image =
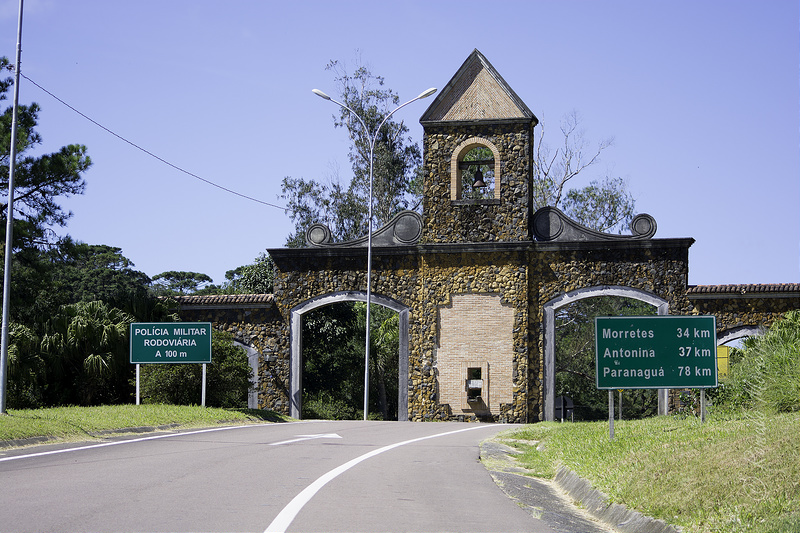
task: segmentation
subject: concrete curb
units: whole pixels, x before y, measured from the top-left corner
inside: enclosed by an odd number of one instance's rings
[[[508,496],[519,501],[525,501],[534,508],[546,511],[542,506],[549,506],[551,515],[566,512],[557,510],[558,502],[552,501],[557,498],[554,489],[581,506],[583,512],[597,522],[620,533],[680,533],[681,529],[668,524],[662,520],[650,517],[619,504],[611,503],[607,495],[592,487],[591,483],[564,466],[559,467],[553,480],[549,481],[533,477],[525,477],[531,482],[516,488],[515,493],[502,486],[502,480],[497,478],[496,474],[524,476],[526,472],[516,461],[514,457],[519,452],[499,442],[490,439],[481,444],[481,460]],[[571,531],[576,521],[580,521],[580,517],[571,512],[568,521],[571,525],[555,523],[549,524],[555,531]],[[541,518],[550,521],[546,513]],[[558,525],[565,526],[562,530]]]
[[[593,516],[623,533],[679,533],[680,530],[659,519],[655,519],[616,503],[609,503],[609,497],[595,488],[586,480],[567,468],[559,467],[553,482],[574,500],[580,502],[587,511]]]

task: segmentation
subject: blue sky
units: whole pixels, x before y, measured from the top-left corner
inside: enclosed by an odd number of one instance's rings
[[[23,30],[23,74],[109,129],[179,167],[248,196],[279,205],[280,181],[286,176],[325,180],[335,169],[348,178],[347,136],[331,124],[335,106],[311,94],[312,87],[335,95],[332,75],[323,68],[333,58],[354,65],[355,51],[405,102],[430,86],[442,88],[475,47],[479,49],[547,128],[551,144],[557,143],[557,124],[565,112],[579,111],[588,139],[615,138],[597,169],[582,176],[580,186],[608,170],[627,180],[639,211],[653,215],[658,223],[657,238],[691,237],[689,284],[800,282],[800,12],[797,0],[747,1],[469,1],[258,1],[139,0],[135,2],[26,0]],[[251,262],[263,249],[282,246],[293,225],[283,211],[228,194],[180,172],[122,142],[23,80],[20,101],[40,103],[41,154],[71,143],[85,144],[95,164],[86,175],[86,194],[61,202],[75,214],[63,231],[84,242],[117,246],[148,276],[169,270],[202,271],[222,283],[225,271]],[[16,44],[17,0],[0,0],[0,54],[13,60]],[[418,143],[423,133],[418,121],[430,101],[421,101],[398,112]]]

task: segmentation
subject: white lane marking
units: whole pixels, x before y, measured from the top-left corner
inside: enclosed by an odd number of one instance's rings
[[[184,432],[165,434],[151,436],[119,441],[114,441],[88,445],[72,448],[60,449],[15,456],[4,457],[0,457],[1,462],[66,453],[131,443],[168,438],[227,430],[254,427],[263,427],[263,424],[249,424],[247,425],[210,428]]]
[[[425,440],[441,437],[472,430],[485,428],[486,426],[481,425],[408,440],[385,446],[362,455],[345,463],[321,476],[292,499],[280,512],[266,529],[264,533],[284,533],[297,515],[308,501],[322,488],[329,482],[359,463],[380,454],[398,447]]]
[[[327,434],[300,435],[296,438],[268,444],[271,446],[274,446],[288,444],[307,440],[320,439],[341,439],[342,437],[335,433],[331,433]]]

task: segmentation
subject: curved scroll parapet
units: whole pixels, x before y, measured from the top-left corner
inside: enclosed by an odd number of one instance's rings
[[[422,217],[417,212],[407,210],[399,213],[384,226],[372,233],[372,243],[376,246],[400,246],[416,244],[421,236],[422,228]],[[306,241],[308,245],[319,247],[358,247],[367,246],[368,240],[367,236],[349,241],[338,243],[331,242],[332,235],[330,230],[325,224],[313,224],[306,232]]]
[[[534,234],[537,240],[562,242],[575,241],[607,241],[630,240],[644,240],[652,238],[655,234],[657,227],[655,219],[647,214],[638,214],[631,222],[631,235],[619,235],[600,232],[582,225],[566,216],[563,212],[556,208],[550,206],[539,209],[534,215],[532,223]]]

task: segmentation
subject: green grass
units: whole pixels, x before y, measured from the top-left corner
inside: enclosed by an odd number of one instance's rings
[[[123,430],[127,428],[152,427],[167,426],[185,428],[207,427],[220,425],[286,421],[288,418],[269,411],[242,409],[226,409],[153,404],[88,407],[65,407],[29,410],[8,410],[7,415],[0,415],[0,446],[5,441],[38,437],[48,437],[62,441],[92,440],[103,432]]]
[[[687,532],[699,533],[752,531],[764,533],[800,531],[800,413],[773,415],[753,412],[713,417],[704,424],[693,418],[658,417],[644,420],[615,422],[615,441],[609,441],[608,423],[541,423],[503,434],[500,439],[522,451],[517,459],[537,477],[551,478],[559,465],[566,466],[586,479],[616,502],[683,528]]]

